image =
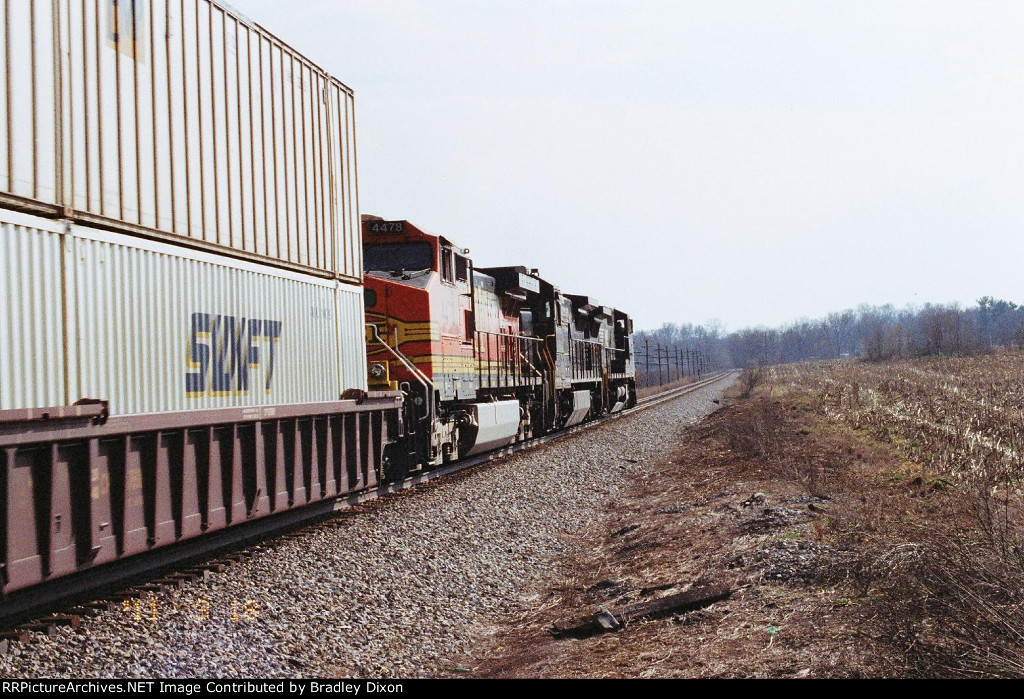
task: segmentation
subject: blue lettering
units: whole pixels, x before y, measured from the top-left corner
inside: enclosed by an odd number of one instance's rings
[[[249,391],[251,382],[250,371],[265,364],[265,389],[268,394],[271,390],[277,355],[277,344],[281,337],[282,321],[239,318],[201,313],[192,313],[190,320],[190,337],[187,357],[186,392],[189,397],[197,397],[211,393],[216,396],[230,395],[233,391],[245,393]],[[261,352],[260,339],[269,345],[269,353]]]
[[[205,391],[206,381],[210,358],[210,348],[207,342],[210,332],[210,315],[205,313],[193,313],[191,317],[191,331],[189,347],[188,366],[196,370],[186,374],[186,393],[191,396],[200,395]]]
[[[249,369],[254,369],[258,367],[260,363],[260,357],[259,346],[253,342],[261,336],[262,321],[253,319],[249,321],[249,337],[247,362]]]
[[[269,358],[267,367],[266,382],[265,387],[268,394],[271,390],[271,384],[274,372],[277,344],[281,336],[282,325],[282,321],[264,321],[264,335],[269,341]]]
[[[230,316],[220,316],[220,332],[214,331],[214,357],[212,383],[212,390],[215,395],[230,393],[236,378],[240,373],[239,359],[240,349],[237,318]]]

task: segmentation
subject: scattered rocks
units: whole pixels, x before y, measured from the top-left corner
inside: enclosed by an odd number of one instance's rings
[[[754,510],[743,516],[740,522],[741,530],[747,534],[765,532],[807,521],[809,515],[806,511],[785,507],[767,507]]]
[[[765,578],[775,581],[812,582],[818,578],[822,556],[832,553],[832,548],[811,541],[796,539],[780,539],[757,552],[757,561],[762,564]]]
[[[729,570],[745,567],[747,562],[743,553],[737,552],[732,552],[723,559],[723,563],[726,569],[731,569]]]
[[[766,497],[764,493],[759,492],[752,495],[746,500],[740,503],[742,507],[747,508],[764,505],[766,501]]]

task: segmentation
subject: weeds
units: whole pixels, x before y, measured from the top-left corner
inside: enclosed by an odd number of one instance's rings
[[[890,647],[893,671],[932,676],[975,677],[1024,677],[1024,490],[1022,486],[1022,404],[1018,357],[991,355],[966,359],[937,359],[878,365],[832,362],[775,369],[775,380],[789,383],[792,390],[813,395],[823,414],[835,421],[882,440],[911,460],[867,478],[845,512],[833,522],[830,533],[847,553],[833,562],[832,578],[847,580],[868,603],[858,607],[878,632],[879,643]],[[846,483],[852,496],[858,484]]]
[[[785,426],[783,413],[777,401],[764,399],[759,401],[751,411],[747,411],[737,416],[738,419],[722,424],[722,437],[730,450],[746,457],[771,457],[775,454]]]
[[[744,369],[739,377],[737,382],[739,389],[737,394],[740,399],[749,399],[757,385],[761,384],[765,380],[766,370],[764,366],[754,366]]]

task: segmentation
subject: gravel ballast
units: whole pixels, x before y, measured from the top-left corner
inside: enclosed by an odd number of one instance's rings
[[[682,427],[709,413],[731,377],[670,402],[435,484],[363,505],[338,519],[336,525],[263,545],[252,557],[203,582],[128,604],[124,611],[106,613],[85,622],[78,632],[63,627],[55,637],[36,636],[29,645],[13,644],[0,659],[0,676],[11,678],[50,677],[395,677],[442,676],[457,670],[450,659],[469,656],[578,548],[604,519],[609,501],[628,484],[629,475],[673,448]]]

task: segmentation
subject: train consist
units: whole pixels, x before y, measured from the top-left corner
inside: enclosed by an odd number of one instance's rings
[[[251,521],[290,516],[438,464],[621,410],[635,401],[631,319],[584,296],[565,294],[532,270],[516,267],[474,269],[466,251],[407,222],[358,217],[353,91],[271,34],[213,0],[153,0],[137,15],[138,3],[1,2],[7,26],[0,43],[0,266],[0,619],[25,595],[169,549],[182,550]]]
[[[390,221],[364,215],[363,230],[369,386],[382,390],[400,390],[407,398],[404,409],[407,438],[389,451],[389,461],[398,473],[427,467],[581,423],[588,418],[620,411],[636,402],[631,318],[586,296],[564,294],[535,270],[521,267],[475,268],[466,250],[443,237],[428,234],[407,221]]]

